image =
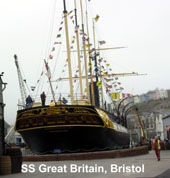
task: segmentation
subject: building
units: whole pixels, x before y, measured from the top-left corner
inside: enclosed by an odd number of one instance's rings
[[[135,104],[140,103],[140,99],[138,95],[136,96],[134,96],[133,99]]]
[[[167,90],[162,89],[159,91],[160,95],[160,99],[164,99],[168,98],[168,94]]]
[[[162,89],[160,90],[156,88],[155,90],[149,91],[145,94],[144,94],[137,96],[134,97],[134,103],[138,103],[147,102],[152,100],[156,100],[170,98],[170,90],[166,90]]]
[[[169,100],[170,98],[170,89],[167,90],[168,98]]]
[[[166,115],[168,116],[163,117],[163,127],[164,129],[163,128],[164,134],[164,138],[170,140],[170,115]]]
[[[161,140],[164,140],[163,119],[162,121],[163,115],[161,113],[157,112],[144,112],[140,114],[140,115],[144,129],[147,139],[154,139],[156,135],[157,136],[160,136]],[[129,129],[132,135],[132,139],[136,139],[133,141],[139,142],[141,137],[143,135],[141,131],[141,127],[138,118],[136,114],[130,114],[128,117],[127,121],[128,125],[128,129]]]
[[[156,128],[156,134],[161,137],[159,138],[162,140],[164,140],[164,132],[163,127],[164,129],[163,122],[163,114],[158,112],[156,113],[155,114]]]

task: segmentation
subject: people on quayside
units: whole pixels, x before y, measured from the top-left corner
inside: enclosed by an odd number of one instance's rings
[[[155,139],[155,141],[153,143],[153,148],[154,146],[156,156],[158,161],[160,161],[160,152],[161,148],[160,141],[160,137],[156,136]]]

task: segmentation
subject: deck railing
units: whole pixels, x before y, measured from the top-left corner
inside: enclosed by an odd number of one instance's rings
[[[80,94],[75,94],[74,97],[74,103],[71,103],[71,98],[69,94],[67,93],[58,93],[56,94],[55,95],[55,100],[56,104],[72,104],[76,105],[89,104],[86,96],[83,96],[83,98],[81,98]],[[35,95],[37,96],[31,96],[31,97],[33,101],[32,106],[41,106],[42,104],[41,98],[40,95]],[[53,101],[54,101],[53,97],[51,96],[53,95],[48,94],[47,96],[46,94],[45,105],[49,106],[48,105]],[[18,102],[18,108],[19,110],[22,109],[26,108],[26,100],[25,98],[25,103],[22,103],[22,99],[19,99]]]
[[[81,95],[77,93],[75,94],[74,95],[74,103],[71,103],[71,98],[69,94],[67,93],[56,93],[55,95],[55,99],[56,105],[64,104],[71,105],[71,104],[76,105],[91,105],[88,101],[87,96],[83,96],[83,98],[81,98]],[[37,96],[31,96],[32,100],[33,100],[32,107],[41,106],[42,106],[42,103],[40,95],[35,95]],[[112,113],[115,112],[114,105],[112,104],[107,104],[103,109],[107,110],[107,111]],[[53,98],[52,95],[49,94],[47,95],[46,96],[45,106],[49,106],[51,102],[52,100],[53,102]],[[26,100],[25,103],[22,103],[22,99],[19,99],[18,102],[18,110],[26,109]],[[100,103],[100,106],[102,106],[102,103]]]

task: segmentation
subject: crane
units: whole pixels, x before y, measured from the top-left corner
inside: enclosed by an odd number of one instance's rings
[[[15,53],[14,57],[17,70],[18,78],[19,82],[19,86],[21,94],[22,105],[25,106],[25,102],[27,95],[27,94],[24,81],[22,76],[18,61],[17,55]]]
[[[140,124],[143,135],[145,143],[147,141],[146,134],[145,134],[143,125],[140,115],[139,110],[136,106],[136,113],[139,121],[139,125]]]

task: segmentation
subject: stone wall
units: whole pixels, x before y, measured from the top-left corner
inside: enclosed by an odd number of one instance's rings
[[[110,159],[124,157],[128,157],[135,156],[139,155],[148,154],[148,146],[142,146],[140,147],[136,147],[128,149],[117,150],[105,151],[95,152],[79,153],[61,154],[40,155],[29,155],[23,156],[23,161],[33,162],[40,161],[57,161],[74,160],[85,160],[102,159]]]

